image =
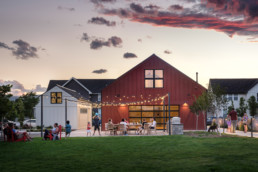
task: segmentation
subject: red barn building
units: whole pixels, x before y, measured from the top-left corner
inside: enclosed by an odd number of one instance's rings
[[[192,130],[196,129],[196,115],[190,112],[189,106],[193,103],[195,96],[197,97],[207,90],[195,81],[190,78],[154,54],[121,76],[112,83],[102,90],[102,128],[105,129],[105,123],[107,123],[109,118],[113,119],[113,123],[119,123],[123,117],[132,122],[142,122],[143,119],[150,121],[154,116],[157,122],[157,129],[164,129],[165,125],[169,117],[168,99],[167,94],[170,94],[170,117],[179,116],[181,119],[181,123],[183,123],[186,130]],[[200,115],[198,122],[198,129],[206,129],[204,126],[204,120],[206,120],[206,116]],[[164,107],[163,104],[163,97],[164,99]]]

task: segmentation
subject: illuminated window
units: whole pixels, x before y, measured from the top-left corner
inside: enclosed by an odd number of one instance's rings
[[[163,88],[163,80],[164,82],[163,75],[163,70],[145,70],[145,88]]]
[[[62,92],[51,92],[51,103],[54,104],[62,104]]]

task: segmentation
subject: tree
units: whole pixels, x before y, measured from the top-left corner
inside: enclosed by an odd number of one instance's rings
[[[255,96],[251,96],[248,100],[248,103],[250,114],[253,118],[256,114],[256,111],[258,104],[256,103]],[[253,130],[252,117],[251,120],[251,137],[253,137]]]
[[[217,120],[218,128],[220,128],[220,126],[218,118],[218,112],[222,110],[222,109],[226,109],[227,107],[228,102],[225,96],[224,97],[225,93],[224,90],[218,85],[214,85],[213,87],[208,90],[208,91],[210,102],[209,106],[208,111],[214,114],[216,114]]]
[[[11,90],[12,85],[7,84],[9,85],[4,85],[0,86],[0,119],[2,119],[7,116],[10,111],[11,111],[12,107],[13,106],[11,101],[8,99],[13,95],[9,93]]]
[[[197,101],[193,102],[193,103],[190,107],[191,112],[193,113],[197,116],[196,121],[196,131],[198,128],[198,118],[201,110],[198,101],[197,103],[198,99],[195,100]]]
[[[245,100],[242,96],[240,99],[239,106],[240,107],[236,109],[236,110],[239,116],[243,117],[246,112],[246,111],[248,108],[249,107],[245,104]]]
[[[25,94],[20,97],[23,103],[25,111],[24,109],[24,116],[31,118],[34,116],[33,112],[33,108],[38,104],[39,100],[39,99],[36,95],[35,93],[31,92]]]
[[[7,112],[5,117],[10,120],[14,121],[17,116],[17,111],[15,106],[15,102],[11,101],[10,102],[10,108],[8,112]]]
[[[205,115],[207,112],[209,108],[211,102],[208,94],[207,91],[204,91],[201,96],[198,97],[197,102],[199,105],[201,113],[202,111],[204,122],[204,128],[206,128],[206,120]]]
[[[255,98],[255,96],[251,96],[248,100],[248,107],[250,108],[248,108],[250,112],[250,114],[253,118],[256,114],[256,110],[258,105],[257,104]]]
[[[21,98],[17,98],[19,99],[16,99],[15,103],[15,107],[17,111],[18,122],[19,121],[22,127],[23,124],[24,118],[24,113],[25,111],[23,102]]]

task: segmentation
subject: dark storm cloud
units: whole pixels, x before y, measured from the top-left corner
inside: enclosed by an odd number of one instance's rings
[[[136,54],[127,52],[128,53],[124,53],[123,57],[127,59],[132,58],[137,58],[137,55]]]
[[[94,18],[90,18],[92,19],[87,22],[89,23],[96,24],[110,26],[116,26],[116,22],[114,21],[109,21],[105,19],[102,17],[92,17]]]
[[[87,33],[83,33],[82,38],[81,36],[81,41],[86,41],[86,42],[90,41],[90,38]]]
[[[167,54],[171,54],[173,52],[169,50],[165,50],[164,53]]]
[[[27,60],[31,58],[38,58],[38,57],[37,53],[38,49],[34,47],[32,46],[28,43],[22,40],[14,40],[16,41],[11,42],[17,46],[15,47],[11,47],[6,44],[2,42],[0,42],[0,48],[4,48],[13,52],[11,53],[18,59]],[[38,48],[41,50],[43,50],[42,48]]]
[[[198,28],[210,30],[215,30],[219,32],[223,32],[230,36],[237,35],[247,36],[258,37],[258,0],[204,0],[200,1],[184,0],[185,3],[193,4],[192,8],[185,8],[179,5],[171,5],[168,11],[161,9],[156,9],[156,11],[144,10],[147,8],[143,8],[141,4],[131,3],[127,8],[109,9],[103,9],[100,11],[104,14],[109,15],[118,16],[122,18],[126,18],[132,22],[136,22],[148,24],[155,26],[171,27],[182,28]]]
[[[59,6],[57,8],[58,10],[62,10],[75,11],[75,8],[72,8]]]
[[[105,69],[98,69],[100,70],[95,70],[91,73],[102,74],[107,72],[107,70]]]
[[[30,58],[38,58],[37,52],[37,48],[36,48],[32,46],[28,43],[22,40],[16,40],[12,42],[14,43],[12,44],[16,44],[17,46],[17,48],[13,50],[12,51],[13,55],[16,56],[17,59],[21,59],[26,60]]]

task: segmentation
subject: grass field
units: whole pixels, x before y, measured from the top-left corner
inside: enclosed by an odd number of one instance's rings
[[[258,139],[238,137],[210,137],[204,134],[200,133],[193,135],[170,136],[126,137],[99,137],[77,138],[70,138],[57,141],[43,141],[39,138],[35,138],[32,142],[0,143],[0,171],[75,171],[139,171],[235,171],[258,171]]]

